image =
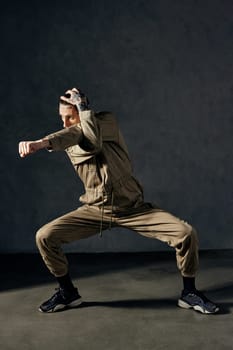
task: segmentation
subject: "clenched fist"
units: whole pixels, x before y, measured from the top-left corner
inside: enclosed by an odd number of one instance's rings
[[[60,96],[60,100],[64,101],[73,105],[76,106],[79,112],[82,111],[87,110],[89,107],[89,103],[88,99],[83,92],[79,89],[74,88],[70,90],[68,90],[66,91],[64,96]]]
[[[22,158],[34,153],[39,150],[44,148],[49,147],[49,140],[43,139],[42,140],[32,141],[23,141],[19,143],[19,154]]]

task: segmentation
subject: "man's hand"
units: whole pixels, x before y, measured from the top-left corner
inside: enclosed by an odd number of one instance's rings
[[[66,91],[64,96],[60,96],[60,100],[62,100],[77,107],[79,112],[82,111],[89,109],[89,103],[88,99],[80,89],[72,88],[74,89],[68,90]]]
[[[19,143],[19,153],[22,158],[34,153],[41,149],[46,148],[50,146],[49,141],[50,140],[44,139],[40,139],[42,140],[32,141],[23,141]]]

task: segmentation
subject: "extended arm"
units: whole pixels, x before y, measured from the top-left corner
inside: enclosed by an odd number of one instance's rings
[[[31,141],[23,141],[19,143],[19,153],[22,158],[30,154],[34,153],[39,150],[44,148],[48,148],[50,147],[50,143],[49,140],[45,139],[39,139],[41,140]]]
[[[37,151],[45,148],[56,151],[64,150],[69,147],[74,145],[79,144],[85,139],[89,146],[89,151],[92,153],[97,153],[101,148],[102,141],[96,119],[93,111],[89,110],[80,112],[80,117],[81,123],[61,130],[46,136],[42,139],[34,141],[23,141],[19,143],[19,153],[22,158]]]
[[[60,101],[63,101],[69,105],[76,107],[78,111],[78,115],[74,110],[70,112],[68,107],[68,111],[59,110],[62,118],[70,118],[70,114],[71,112],[71,118],[74,118],[73,125],[67,127],[65,123],[65,128],[61,130],[48,135],[42,139],[34,141],[23,141],[19,143],[19,152],[21,157],[24,157],[41,149],[45,148],[56,151],[64,150],[74,145],[78,145],[90,155],[98,153],[102,146],[102,140],[98,124],[94,112],[88,108],[88,100],[83,93],[75,88],[68,90],[65,95],[60,97]],[[70,121],[69,124],[72,124]]]

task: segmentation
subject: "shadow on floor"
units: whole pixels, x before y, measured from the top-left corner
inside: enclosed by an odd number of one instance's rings
[[[154,266],[153,265],[157,262],[158,267],[161,262],[171,261],[171,266],[176,273],[175,254],[174,253],[168,252],[155,252],[151,253],[102,253],[94,254],[74,253],[66,254],[69,262],[70,273],[73,279],[106,274],[133,268]],[[49,273],[42,260],[40,254],[2,254],[0,257],[0,263],[4,268],[1,273],[2,281],[0,287],[0,291],[8,290],[50,283],[54,283],[54,277]]]
[[[95,254],[73,253],[67,254],[72,278],[78,278],[102,275],[110,273],[118,272],[135,268],[145,268],[143,273],[156,273],[177,274],[174,251],[160,251],[161,252],[125,253],[103,253]],[[2,254],[0,257],[0,263],[4,268],[1,273],[1,280],[0,291],[5,291],[20,288],[30,287],[50,283],[54,283],[54,277],[49,273],[42,260],[39,254]],[[204,269],[220,267],[229,275],[229,283],[209,289],[217,298],[223,298],[232,297],[233,293],[233,285],[229,268],[233,266],[233,250],[219,250],[217,251],[200,251],[200,260],[202,260]]]
[[[177,298],[162,298],[160,299],[127,299],[123,300],[101,301],[85,301],[79,306],[76,308],[105,307],[109,308],[130,309],[150,309],[148,310],[155,309],[155,310],[164,309],[162,310],[168,309],[170,310],[178,308],[177,303]],[[233,303],[231,302],[223,302],[218,304],[220,311],[213,315],[223,315],[230,314]],[[68,309],[62,311],[70,312],[77,308]],[[56,312],[61,312],[59,310]],[[199,313],[202,315],[204,314]]]

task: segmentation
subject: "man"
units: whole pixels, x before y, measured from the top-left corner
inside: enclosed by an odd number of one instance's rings
[[[59,287],[56,293],[39,307],[40,312],[52,312],[66,308],[80,305],[82,300],[69,275],[68,262],[61,248],[62,244],[88,237],[109,228],[118,226],[131,229],[146,237],[158,239],[175,248],[177,265],[183,278],[184,285],[178,305],[183,308],[191,308],[206,314],[216,313],[219,309],[216,305],[205,297],[195,286],[195,276],[198,266],[198,241],[196,232],[190,225],[167,212],[144,201],[142,188],[133,175],[127,148],[114,116],[108,112],[95,113],[89,109],[89,103],[87,98],[80,90],[73,88],[60,97],[59,112],[65,128],[39,140],[33,141],[24,141],[19,143],[19,154],[23,157],[45,148],[51,151],[66,151],[78,175],[84,183],[85,193],[79,198],[83,205],[79,208],[56,219],[44,226],[37,232],[36,240],[39,251],[48,269],[57,279]]]

